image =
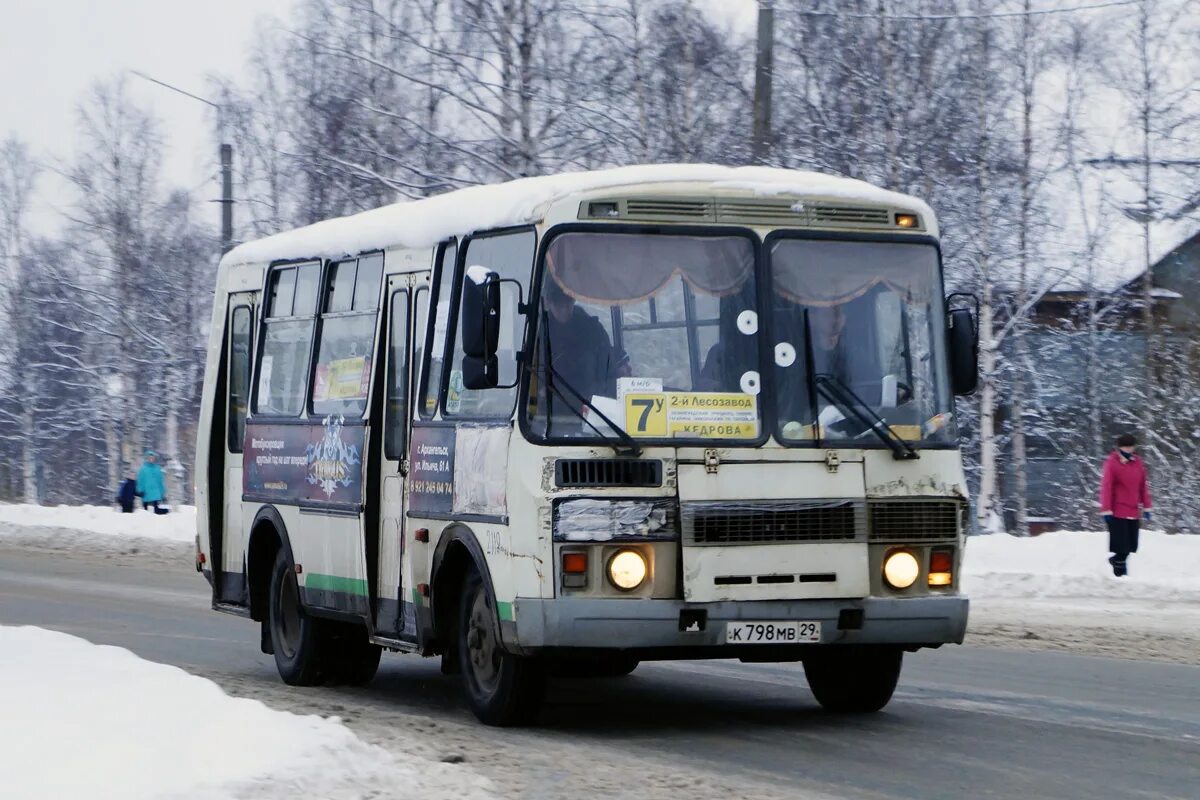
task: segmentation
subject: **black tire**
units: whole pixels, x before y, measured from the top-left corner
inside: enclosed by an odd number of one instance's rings
[[[617,654],[585,659],[566,659],[556,662],[552,668],[552,674],[557,677],[570,678],[617,678],[627,676],[637,669],[640,663],[639,659],[623,654]]]
[[[509,726],[531,723],[536,717],[545,695],[545,669],[538,659],[514,655],[503,651],[499,635],[496,609],[478,573],[471,570],[463,583],[459,607],[458,623],[455,636],[463,687],[472,711],[486,725]]]
[[[836,713],[870,713],[879,711],[890,701],[898,681],[902,664],[902,650],[892,647],[838,647],[804,661],[804,670],[812,693],[825,710]]]
[[[271,578],[269,601],[269,622],[271,641],[278,672],[286,684],[300,686],[320,685],[326,677],[326,659],[328,651],[328,627],[325,622],[307,614],[302,605],[294,569],[283,550],[276,555]]]
[[[383,648],[371,643],[365,627],[360,625],[333,623],[328,657],[327,682],[331,683],[356,686],[366,685],[373,679],[378,669]]]

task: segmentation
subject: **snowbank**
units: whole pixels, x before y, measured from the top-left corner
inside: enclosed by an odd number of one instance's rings
[[[29,528],[48,528],[83,532],[101,535],[165,540],[179,542],[193,542],[196,532],[196,509],[192,506],[174,506],[168,515],[156,515],[150,511],[138,510],[131,514],[124,514],[112,507],[100,506],[41,506],[29,504],[0,504],[0,537],[5,536],[5,525]]]
[[[40,628],[0,626],[0,704],[6,721],[0,728],[0,769],[4,796],[17,798],[118,797],[128,800],[169,797],[178,800],[241,797],[413,797],[432,798],[487,797],[486,782],[470,771],[409,756],[402,765],[386,750],[362,742],[338,720],[275,711],[255,700],[230,698],[214,683],[174,667],[148,662],[121,648],[94,645],[82,639]]]
[[[1054,532],[1026,539],[1000,534],[972,537],[967,543],[964,564],[964,590],[973,598],[1129,598],[1147,600],[1181,600],[1200,604],[1200,536],[1172,535],[1143,530],[1138,553],[1130,557],[1128,577],[1115,578],[1108,563],[1107,534],[1102,532]]]

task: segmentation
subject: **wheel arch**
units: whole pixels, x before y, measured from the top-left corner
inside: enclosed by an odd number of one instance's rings
[[[430,607],[433,630],[434,646],[437,651],[444,651],[449,643],[447,637],[454,628],[462,583],[469,569],[473,567],[479,575],[490,600],[493,610],[497,608],[496,596],[486,556],[473,531],[466,524],[456,523],[449,526],[442,532],[434,552],[431,569],[430,598]]]
[[[250,527],[250,535],[247,545],[246,577],[249,596],[249,607],[251,618],[258,621],[264,620],[267,612],[272,569],[277,551],[283,550],[290,564],[296,564],[286,526],[280,513],[274,506],[266,505],[259,509]]]

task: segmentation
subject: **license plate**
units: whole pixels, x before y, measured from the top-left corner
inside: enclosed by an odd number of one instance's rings
[[[757,622],[726,622],[725,644],[780,644],[819,643],[821,639],[821,621]]]

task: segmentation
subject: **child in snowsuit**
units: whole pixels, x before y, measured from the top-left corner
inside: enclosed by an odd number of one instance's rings
[[[137,494],[137,482],[132,476],[128,476],[122,483],[116,496],[116,501],[120,504],[122,513],[133,513]]]

